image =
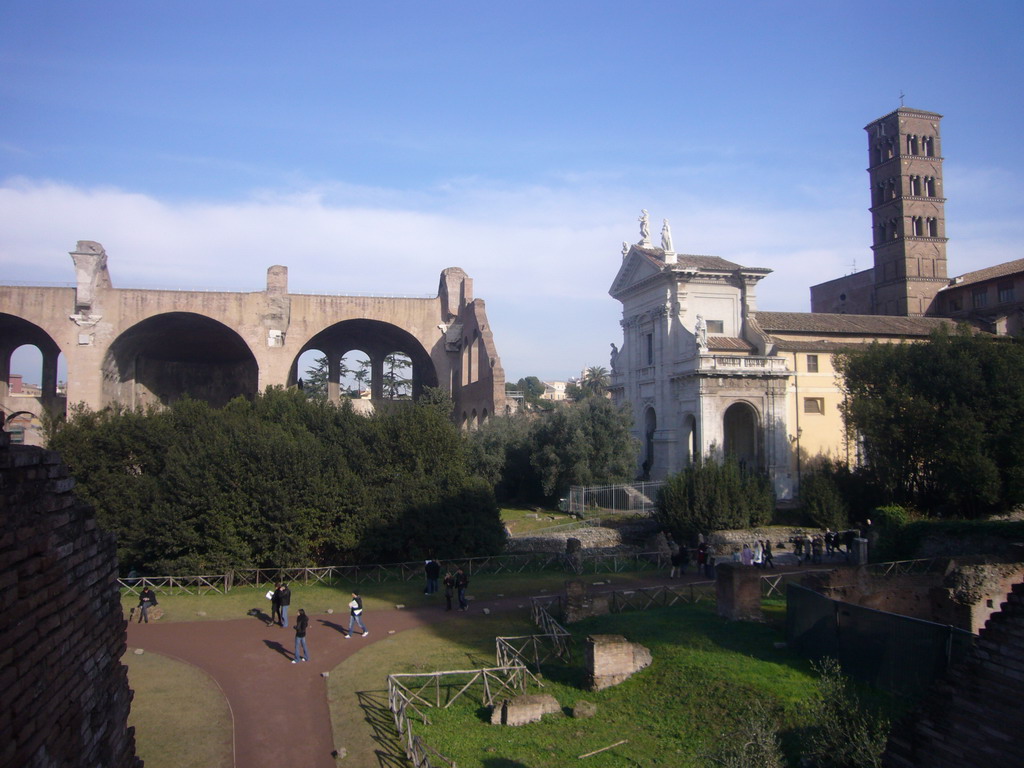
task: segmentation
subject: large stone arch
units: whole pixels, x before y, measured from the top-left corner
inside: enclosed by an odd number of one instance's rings
[[[734,457],[744,468],[760,471],[764,469],[764,458],[761,423],[757,409],[747,401],[738,401],[731,404],[723,414],[723,450],[725,455]]]
[[[65,412],[66,398],[58,390],[58,363],[62,351],[59,345],[46,330],[26,319],[5,313],[0,313],[0,411],[6,417],[13,417],[5,429],[18,436],[18,440],[34,444],[42,443],[42,427],[44,415],[57,416]],[[34,394],[13,393],[10,386],[11,360],[13,353],[24,345],[34,346],[41,354],[40,389],[38,396]]]
[[[299,376],[298,367],[299,357],[308,350],[314,349],[321,350],[327,355],[329,363],[328,378],[328,397],[336,403],[340,398],[338,361],[348,352],[357,349],[367,353],[371,362],[371,396],[373,400],[383,399],[382,385],[384,361],[388,354],[400,352],[408,356],[412,363],[412,397],[417,400],[422,394],[425,387],[438,387],[438,373],[428,351],[423,346],[409,331],[386,322],[362,318],[356,318],[339,322],[317,333],[305,343],[294,358],[289,376],[289,385],[296,384]]]
[[[154,404],[166,405],[186,395],[220,407],[237,396],[254,397],[259,387],[258,364],[250,348],[237,332],[220,322],[199,314],[184,312],[170,312],[150,317],[135,324],[119,335],[109,347],[102,364],[104,405],[119,402],[132,407]]]

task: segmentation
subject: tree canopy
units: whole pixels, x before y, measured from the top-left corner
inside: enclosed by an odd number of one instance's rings
[[[96,507],[101,525],[117,534],[121,565],[144,572],[174,574],[219,572],[232,567],[316,565],[344,562],[417,558],[431,552],[442,558],[500,551],[505,536],[492,490],[470,475],[464,437],[450,421],[451,401],[444,393],[429,393],[417,403],[397,402],[371,417],[357,416],[345,400],[341,407],[309,398],[295,390],[271,389],[250,401],[239,398],[220,409],[186,398],[163,410],[144,411],[113,408],[96,413],[79,408],[51,439],[51,447],[60,452],[77,480],[77,492]]]
[[[926,513],[944,516],[974,517],[1007,510],[1024,503],[1024,392],[1024,344],[1019,340],[987,337],[962,329],[952,333],[934,332],[929,343],[889,345],[876,343],[837,355],[837,370],[842,374],[845,393],[844,417],[848,429],[859,437],[863,453],[863,478],[876,485],[885,502],[912,505]]]
[[[627,409],[618,408],[605,398],[588,398],[577,406],[556,408],[546,413],[490,420],[468,435],[473,470],[494,485],[500,499],[528,502],[550,502],[567,492],[571,485],[606,484],[631,480],[635,473],[636,449],[631,433],[631,417]]]

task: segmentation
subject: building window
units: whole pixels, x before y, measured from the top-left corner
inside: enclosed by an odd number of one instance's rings
[[[936,197],[936,181],[934,177],[926,177],[924,185],[925,195],[929,197]]]
[[[988,298],[987,287],[980,287],[974,289],[972,293],[972,306],[976,309],[986,307],[988,303]]]
[[[908,154],[913,155],[918,155],[918,137],[915,135],[907,135],[907,150]]]
[[[819,370],[819,366],[818,355],[814,354],[808,354],[806,362],[807,362],[807,372],[813,373],[817,373]]]
[[[649,366],[654,364],[654,359],[653,351],[654,353],[653,340],[653,333],[648,333],[646,336],[646,353],[647,365]]]
[[[910,182],[910,194],[913,196],[921,196],[921,189],[922,189],[920,176],[911,176],[909,180]]]
[[[804,413],[811,414],[824,414],[824,398],[807,397],[809,398],[804,398]]]
[[[927,228],[928,236],[933,237],[938,237],[938,224],[937,219],[933,217],[929,217],[927,220]]]
[[[724,334],[724,321],[718,320],[706,320],[707,333]]]
[[[10,440],[10,444],[24,444],[25,438],[25,429],[18,427],[12,427],[9,432]]]
[[[934,156],[934,137],[927,136],[922,139],[924,150],[924,154],[929,157]]]
[[[923,236],[924,232],[924,228],[923,221],[921,217],[911,217],[912,231],[912,236]]]
[[[1013,282],[1007,281],[998,283],[998,299],[1000,303],[1014,302],[1014,295],[1015,295]]]

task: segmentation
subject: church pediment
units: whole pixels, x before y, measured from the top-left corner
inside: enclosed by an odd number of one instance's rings
[[[623,260],[619,270],[609,290],[610,295],[616,298],[622,293],[635,286],[661,274],[664,270],[664,263],[655,254],[654,249],[642,249],[633,245]]]

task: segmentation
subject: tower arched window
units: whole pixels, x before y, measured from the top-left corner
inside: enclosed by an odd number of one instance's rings
[[[936,181],[934,177],[926,177],[924,181],[924,185],[925,195],[929,197],[936,197]]]
[[[911,229],[913,236],[924,236],[924,225],[922,217],[916,216],[911,218]]]
[[[910,195],[915,196],[921,196],[922,192],[921,176],[909,176]]]
[[[914,135],[907,135],[907,153],[911,155],[918,155],[918,136]]]
[[[927,220],[927,226],[928,236],[933,237],[939,237],[938,228],[938,219],[930,216]]]
[[[924,153],[928,157],[934,156],[934,137],[930,136],[925,136],[927,137],[923,137]]]

